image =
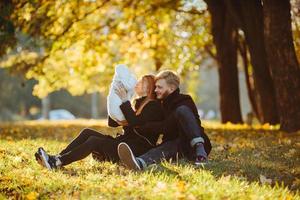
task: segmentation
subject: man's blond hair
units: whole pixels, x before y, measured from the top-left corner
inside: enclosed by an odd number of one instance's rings
[[[156,81],[161,79],[165,79],[167,84],[175,86],[177,88],[178,88],[180,83],[180,79],[176,72],[169,70],[165,70],[160,72],[156,75],[155,79]]]

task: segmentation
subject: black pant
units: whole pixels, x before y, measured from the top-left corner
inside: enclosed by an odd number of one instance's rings
[[[207,143],[204,144],[207,155],[209,154],[211,149],[211,145],[209,140],[206,134],[202,132],[201,128],[194,115],[191,109],[186,106],[180,106],[175,110],[170,119],[174,125],[174,126],[178,125],[179,130],[180,129],[178,138],[165,142],[157,147],[152,149],[146,153],[138,157],[143,165],[148,165],[159,161],[163,158],[167,159],[185,156],[189,158],[193,158],[194,154],[193,148],[196,143],[200,142]]]
[[[135,154],[139,155],[143,154],[152,147],[147,142],[135,135],[127,135],[129,136],[124,135],[114,138],[110,136],[104,135],[92,129],[84,128],[80,133],[65,149],[61,151],[60,156],[60,160],[62,161],[62,165],[66,165],[71,163],[82,159],[86,157],[91,153],[97,155],[98,160],[108,160],[114,162],[120,161],[117,152],[117,147],[120,142],[125,142],[129,144]]]
[[[112,137],[104,135],[96,131],[91,129],[85,128],[80,133],[65,149],[60,152],[60,161],[61,159],[63,165],[66,165],[78,160],[80,160],[88,156],[90,153],[95,152],[102,155],[104,159],[106,159],[114,161],[118,160],[118,155],[116,149],[117,149],[118,141]]]
[[[179,138],[173,140],[165,142],[154,148],[150,150],[144,154],[138,157],[137,158],[143,166],[144,167],[145,167],[151,164],[160,162],[163,159],[175,159],[184,157],[184,155],[181,149],[181,142]]]

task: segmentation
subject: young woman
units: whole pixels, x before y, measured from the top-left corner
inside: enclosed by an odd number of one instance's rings
[[[120,122],[115,121],[109,117],[108,120],[108,125],[112,127],[123,126],[123,134],[115,138],[100,133],[92,129],[87,128],[83,129],[77,137],[63,150],[57,155],[48,155],[46,151],[41,147],[38,150],[35,155],[38,162],[49,169],[53,169],[70,164],[71,163],[83,159],[92,153],[95,158],[99,161],[108,160],[114,162],[120,161],[119,160],[117,149],[119,143],[126,142],[131,148],[135,155],[141,155],[155,146],[160,133],[156,132],[149,132],[138,127],[149,121],[158,121],[163,120],[163,114],[160,103],[155,100],[155,81],[153,75],[145,75],[140,79],[135,87],[135,91],[138,97],[135,101],[135,109],[132,109],[129,99],[127,99],[127,92],[121,83],[120,85],[114,89],[123,102],[120,107],[125,117],[126,121]]]

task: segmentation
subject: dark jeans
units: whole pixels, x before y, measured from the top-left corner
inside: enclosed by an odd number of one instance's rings
[[[208,137],[203,135],[200,125],[196,119],[195,116],[190,108],[186,106],[180,106],[175,110],[170,119],[174,126],[178,125],[178,128],[180,128],[180,135],[176,139],[169,141],[165,142],[157,147],[150,150],[144,154],[136,158],[145,166],[158,162],[162,159],[167,159],[179,157],[183,156],[192,156],[187,154],[194,153],[193,148],[196,143],[200,142],[204,143],[203,137]]]
[[[172,158],[173,159],[175,159],[180,158],[184,156],[181,150],[180,140],[178,137],[177,139],[165,142],[154,148],[150,150],[144,154],[136,158],[138,159],[143,166],[144,167],[154,163],[159,163],[162,159],[166,159],[168,160]]]
[[[117,151],[117,147],[119,143],[119,141],[113,137],[104,135],[92,129],[84,128],[80,133],[65,149],[60,152],[60,161],[61,159],[63,165],[66,165],[72,163],[72,162],[80,160],[88,156],[89,154],[94,152],[95,154],[100,155],[104,159],[112,161],[118,161],[119,159]]]

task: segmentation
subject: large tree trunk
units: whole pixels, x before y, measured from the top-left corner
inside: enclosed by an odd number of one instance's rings
[[[264,0],[263,10],[264,12],[264,21],[266,48],[272,76],[276,91],[276,97],[280,118],[281,129],[290,132],[300,130],[300,71],[299,64],[296,57],[293,41],[291,27],[290,0]]]
[[[15,29],[15,28],[12,21],[10,20],[10,16],[13,11],[14,7],[13,6],[12,0],[1,0],[0,3],[0,57],[6,53],[7,48],[12,47],[16,44]]]
[[[244,67],[245,77],[248,94],[249,100],[252,108],[252,112],[258,119],[258,113],[256,101],[254,95],[256,91],[254,85],[253,76],[251,72],[249,71],[253,71],[252,67],[249,63],[248,54],[248,50],[247,45],[244,39],[244,38],[239,37],[240,39],[239,38],[238,48],[240,52],[240,56],[241,55]]]
[[[218,0],[206,0],[210,14],[211,14],[212,32],[217,51],[217,59],[219,66],[219,81],[220,99],[220,103],[221,117],[222,123],[230,122],[235,123],[242,123],[242,119],[240,106],[239,93],[238,75],[237,68],[237,35],[236,28],[233,23],[232,19],[226,10],[224,3],[223,3]]]
[[[225,0],[228,10],[233,17],[236,23],[244,32],[246,41],[248,45],[251,58],[251,62],[253,71],[254,84],[255,90],[254,97],[256,102],[258,118],[261,123],[266,123],[275,124],[279,123],[279,118],[277,110],[274,86],[273,83],[268,65],[266,52],[265,48],[263,18],[263,10],[261,0]]]

